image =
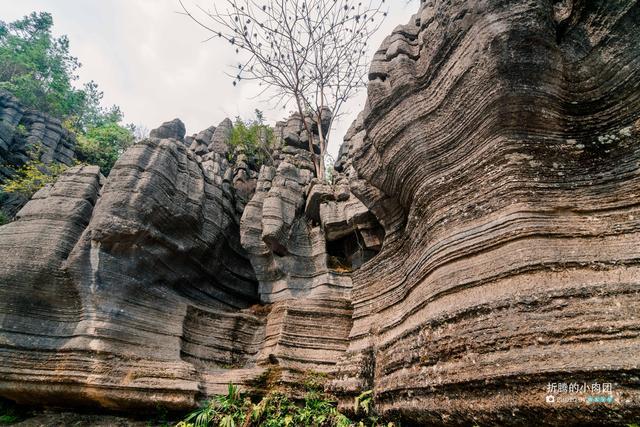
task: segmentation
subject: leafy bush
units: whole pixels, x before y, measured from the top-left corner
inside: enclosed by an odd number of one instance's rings
[[[0,425],[17,423],[15,422],[19,421],[19,417],[15,415],[11,414],[1,414],[0,417]]]
[[[99,126],[91,128],[83,135],[79,135],[76,149],[76,153],[79,161],[90,164],[99,166],[103,174],[107,176],[120,155],[134,142],[133,132],[129,129],[112,122],[108,122]]]
[[[235,152],[243,151],[250,160],[254,161],[258,169],[263,164],[269,164],[273,162],[271,155],[271,151],[274,141],[274,133],[272,128],[264,123],[264,118],[263,113],[259,110],[255,110],[256,118],[251,120],[243,120],[239,117],[236,118],[230,137],[229,144],[233,147]]]
[[[202,407],[194,411],[187,416],[184,421],[178,424],[179,427],[206,427],[211,426],[234,427],[243,423],[249,412],[251,404],[250,400],[243,397],[235,385],[229,383],[227,396],[217,396]]]
[[[60,175],[68,169],[68,165],[59,164],[46,165],[37,160],[32,160],[20,168],[13,178],[5,182],[1,188],[4,192],[17,194],[29,199],[35,192],[49,183],[54,183]]]
[[[2,211],[0,211],[0,226],[7,224],[10,220],[6,213],[5,213]]]
[[[395,423],[380,424],[372,409],[373,400],[371,390],[362,394],[356,399],[356,413],[364,411],[366,418],[355,423],[338,411],[333,400],[329,397],[317,391],[311,391],[306,394],[302,403],[296,403],[280,392],[272,392],[265,396],[260,402],[253,404],[249,398],[241,394],[236,386],[229,384],[227,396],[218,396],[208,402],[202,407],[189,414],[177,427],[293,427],[302,426],[325,427],[388,427],[397,427]]]
[[[373,402],[373,390],[367,390],[355,398],[354,407],[354,411],[357,415],[360,412],[364,412],[365,415],[369,415],[371,411]]]

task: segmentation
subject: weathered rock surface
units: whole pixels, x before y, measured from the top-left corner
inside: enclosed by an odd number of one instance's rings
[[[324,233],[319,222],[308,228],[304,202],[314,174],[310,152],[276,143],[273,165],[263,166],[260,177],[245,152],[228,146],[229,121],[194,136],[190,149],[183,143],[184,125],[176,119],[153,131],[150,138],[135,144],[118,160],[104,186],[97,167],[72,168],[51,188],[42,189],[10,225],[1,228],[0,308],[3,373],[0,394],[23,404],[37,398],[46,404],[95,406],[121,410],[162,404],[175,409],[192,407],[199,396],[222,392],[230,381],[261,390],[265,377],[294,387],[306,371],[330,371],[346,349],[351,322],[349,271],[332,271],[328,261]],[[275,304],[259,308],[258,301]]]
[[[29,109],[22,105],[15,97],[5,90],[0,89],[0,184],[13,176],[16,170],[33,158],[40,160],[45,164],[58,163],[72,165],[75,157],[74,152],[76,141],[72,133],[63,128],[59,120],[53,118],[46,114]],[[11,218],[26,202],[21,196],[0,195],[0,208]]]
[[[230,137],[233,126],[233,124],[230,119],[226,118],[215,129],[211,135],[209,145],[209,149],[210,151],[218,154],[225,155],[228,153],[228,145],[227,143]]]
[[[259,300],[254,273],[239,242],[239,222],[232,184],[226,177],[225,165],[212,160],[207,168],[177,139],[151,138],[134,146],[118,161],[97,200],[99,171],[94,167],[90,189],[76,189],[79,175],[85,183],[86,168],[69,172],[50,190],[41,190],[12,223],[0,229],[2,269],[0,279],[3,296],[0,304],[3,371],[0,394],[25,404],[37,397],[49,403],[97,405],[117,409],[164,404],[173,407],[191,407],[202,383],[194,364],[213,364],[237,357],[235,346],[224,349],[224,342],[215,342],[216,353],[201,354],[196,336],[207,335],[212,328],[205,318],[228,319],[226,334],[223,321],[216,322],[218,333],[243,346],[244,342],[235,335],[243,318],[254,331],[262,322],[257,317],[237,312]],[[59,195],[74,194],[70,202]]]
[[[398,27],[377,52],[371,70],[366,111],[352,129],[337,166],[351,177],[351,189],[383,223],[387,235],[377,259],[353,274],[353,324],[348,353],[341,364],[332,390],[345,394],[345,406],[362,389],[373,389],[381,412],[417,425],[473,423],[491,425],[618,423],[639,416],[640,336],[640,228],[638,207],[640,138],[631,126],[640,116],[640,5],[636,2],[425,1],[408,25]],[[612,384],[613,405],[587,405],[586,397],[598,391],[575,393],[576,402],[547,404],[548,384]]]
[[[170,121],[163,123],[159,128],[153,129],[150,133],[150,138],[170,139],[183,140],[186,133],[186,129],[184,124],[181,120],[176,118]]]
[[[351,322],[351,271],[360,264],[351,262],[353,257],[365,252],[358,244],[358,225],[362,222],[353,206],[358,205],[368,213],[367,209],[347,191],[338,202],[334,192],[334,186],[320,183],[314,176],[313,154],[296,139],[288,138],[294,132],[280,132],[281,144],[274,154],[274,164],[262,167],[257,183],[255,194],[244,210],[241,222],[241,242],[248,254],[260,285],[259,294],[262,303],[272,304],[267,320],[265,340],[258,356],[258,362],[263,365],[276,361],[286,383],[301,382],[301,376],[310,371],[330,373],[347,346]],[[329,211],[334,215],[321,216],[330,202],[338,212]],[[299,119],[294,114],[285,127],[292,127]],[[336,235],[337,224],[348,229]]]
[[[229,381],[257,391],[278,384],[294,393],[306,374],[322,372],[332,379],[328,388],[350,409],[355,395],[372,388],[379,411],[408,425],[496,425],[624,423],[640,416],[640,336],[640,213],[636,199],[640,191],[640,5],[636,2],[470,2],[422,2],[418,15],[387,38],[371,66],[367,106],[348,132],[330,185],[314,177],[315,146],[310,151],[302,117],[295,116],[276,125],[272,160],[261,167],[243,151],[229,146],[230,120],[185,139],[182,122],[169,122],[123,154],[104,185],[96,167],[72,168],[57,183],[38,192],[13,223],[0,228],[0,395],[17,401],[126,410],[161,404],[176,409],[191,407],[200,396],[223,392]],[[549,384],[586,384],[592,389],[571,402],[546,403]],[[587,405],[585,400],[595,385],[610,385],[614,403]]]

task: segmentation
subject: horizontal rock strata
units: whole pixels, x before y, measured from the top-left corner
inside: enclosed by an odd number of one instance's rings
[[[333,249],[325,240],[353,240],[359,229],[375,227],[365,207],[343,186],[336,197],[332,186],[325,186],[331,197],[315,201],[315,222],[305,212],[307,195],[313,186],[322,187],[313,177],[312,153],[286,144],[283,137],[273,141],[273,162],[256,171],[256,162],[239,149],[228,145],[232,124],[228,120],[186,139],[183,122],[174,119],[151,132],[151,137],[134,145],[118,160],[104,186],[97,167],[72,168],[52,187],[41,190],[10,225],[2,228],[0,284],[1,351],[5,376],[0,382],[0,395],[25,404],[36,398],[47,404],[69,406],[97,406],[109,409],[151,408],[160,404],[175,409],[191,408],[203,396],[225,392],[229,381],[259,393],[279,383],[297,393],[302,379],[311,372],[329,373],[347,348],[351,325],[350,274],[355,263],[348,257],[360,251],[355,245],[339,248],[340,267],[331,263]],[[40,255],[42,235],[46,235],[47,250]],[[322,215],[331,202],[330,214]]]
[[[162,405],[175,409],[192,408],[201,397],[224,392],[230,381],[258,394],[278,387],[298,396],[307,377],[322,377],[347,411],[358,394],[372,389],[377,411],[406,425],[566,425],[617,424],[640,417],[640,336],[640,166],[640,5],[635,1],[597,2],[424,1],[408,25],[398,26],[377,51],[370,70],[367,106],[346,134],[331,182],[320,181],[313,172],[318,146],[310,146],[304,118],[297,115],[276,125],[265,164],[229,142],[233,124],[228,119],[189,137],[178,119],[166,123],[122,155],[104,184],[97,167],[75,167],[35,195],[11,224],[0,227],[0,395],[19,402],[129,410]],[[613,403],[588,406],[581,394],[576,401],[547,403],[549,384],[610,384]],[[3,121],[15,127],[22,121],[6,106]]]
[[[337,167],[350,175],[352,191],[374,212],[387,231],[383,247],[375,261],[353,275],[354,322],[347,354],[339,368],[333,391],[344,394],[345,406],[361,389],[372,389],[381,412],[416,425],[474,423],[496,425],[563,422],[574,424],[633,419],[640,411],[638,350],[640,270],[640,218],[637,204],[640,137],[634,125],[640,114],[638,29],[640,8],[637,2],[541,2],[436,2],[425,2],[408,25],[398,27],[377,52],[371,70],[366,111],[352,129]],[[548,383],[613,383],[614,404],[599,407],[579,401],[551,406],[546,401]]]
[[[76,141],[74,135],[63,127],[60,121],[40,112],[28,109],[18,101],[15,97],[5,90],[0,89],[0,184],[13,176],[16,170],[32,159],[37,159],[45,164],[60,163],[70,166],[74,162]],[[21,196],[0,194],[0,207],[5,214],[11,217],[28,201]]]
[[[0,336],[11,338],[3,343],[3,366],[7,374],[0,383],[0,393],[19,402],[30,403],[35,396],[47,403],[93,405],[114,409],[162,405],[177,408],[192,408],[202,385],[196,366],[209,361],[222,364],[247,343],[236,336],[242,331],[239,314],[228,313],[248,307],[258,300],[256,278],[239,241],[239,222],[230,167],[217,156],[203,163],[178,139],[153,138],[137,143],[120,158],[102,189],[94,182],[90,190],[74,188],[91,170],[96,182],[99,176],[98,168],[72,169],[49,190],[41,190],[19,214],[16,221],[2,228],[2,265],[1,284],[3,295],[0,311],[4,314]],[[210,333],[213,320],[220,334],[235,342],[218,358],[213,351],[202,351],[208,344],[197,337]],[[258,335],[263,319],[248,320],[247,327]],[[42,239],[49,243],[51,256],[42,251]],[[63,199],[58,194],[81,194],[74,199]],[[58,234],[49,225],[52,221],[62,229]],[[175,126],[153,133],[165,135]],[[219,319],[236,318],[226,325]],[[59,276],[59,285],[50,282]],[[251,354],[250,345],[242,351]]]

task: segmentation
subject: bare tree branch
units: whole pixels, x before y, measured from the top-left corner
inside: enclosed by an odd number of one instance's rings
[[[212,34],[209,39],[218,38],[228,43],[241,59],[234,73],[229,73],[235,86],[243,80],[258,80],[263,88],[261,95],[271,92],[278,101],[294,102],[308,136],[310,152],[314,153],[315,138],[311,123],[318,127],[317,144],[320,150],[320,158],[314,160],[318,177],[324,180],[324,164],[331,128],[334,120],[341,115],[341,109],[347,101],[365,86],[369,61],[367,55],[369,50],[368,41],[379,28],[387,14],[385,0],[225,0],[223,11],[214,3],[210,11],[197,4],[195,14],[179,0],[183,13]]]

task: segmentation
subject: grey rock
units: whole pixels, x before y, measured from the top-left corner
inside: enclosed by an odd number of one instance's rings
[[[29,109],[22,105],[15,97],[5,90],[0,89],[0,184],[13,177],[16,171],[33,158],[42,162],[46,165],[60,163],[70,166],[74,163],[76,139],[74,135],[62,127],[60,121],[46,114]],[[27,200],[17,195],[9,195],[0,200],[0,210],[10,217],[14,216]]]
[[[220,154],[225,155],[229,152],[229,147],[228,145],[231,134],[233,128],[233,124],[230,119],[226,118],[218,125],[211,137],[211,141],[209,145],[209,151]]]
[[[338,365],[330,390],[340,396],[345,409],[363,389],[373,389],[378,411],[412,425],[472,424],[491,425],[553,425],[562,419],[581,425],[615,423],[618,418],[632,419],[640,414],[640,393],[627,378],[638,365],[627,356],[638,351],[637,335],[640,275],[633,194],[638,194],[639,134],[621,145],[602,147],[596,142],[639,120],[640,97],[636,96],[640,79],[639,6],[638,2],[510,2],[489,1],[421,2],[420,11],[383,42],[370,68],[368,97],[361,119],[352,127],[337,162],[339,171],[349,178],[351,192],[367,206],[386,231],[379,255],[353,276],[354,320],[348,352]],[[626,399],[616,415],[601,407],[586,411],[580,399],[553,406],[545,401],[546,384],[598,377],[617,384],[618,394]],[[599,331],[608,331],[605,351],[596,324]]]
[[[321,184],[318,180],[314,180],[311,184],[306,199],[305,212],[308,217],[317,223],[320,222],[320,208],[321,204],[335,199],[335,195],[332,186],[327,184]]]
[[[183,141],[186,133],[186,129],[184,123],[179,119],[177,118],[170,121],[164,123],[159,127],[150,131],[150,138],[173,139]]]

